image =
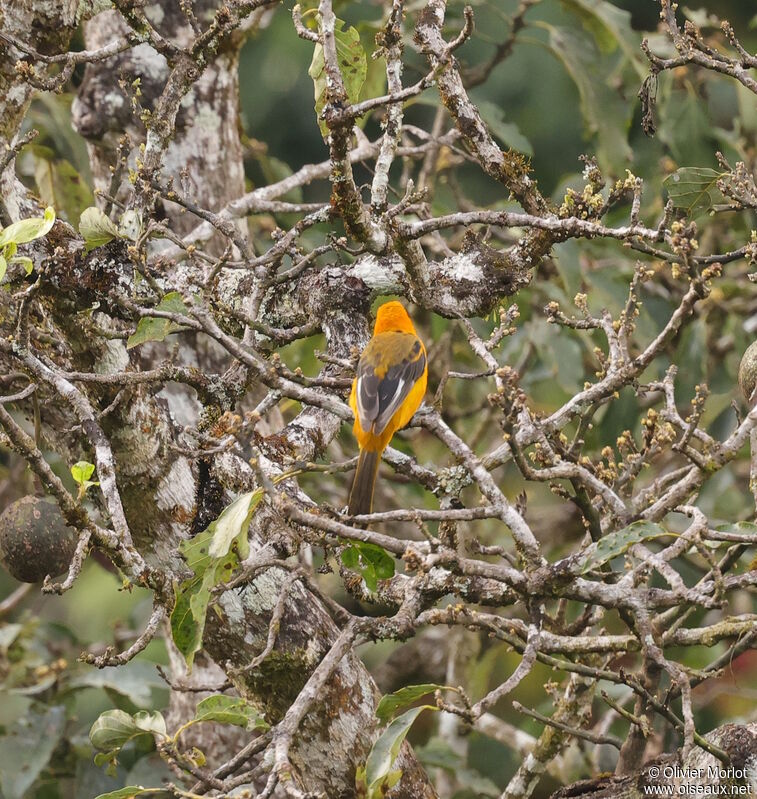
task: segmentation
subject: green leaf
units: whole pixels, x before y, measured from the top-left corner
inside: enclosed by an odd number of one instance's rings
[[[629,11],[618,8],[605,0],[561,0],[563,6],[580,19],[585,29],[591,33],[601,52],[607,54],[612,53],[619,47],[634,66],[639,77],[643,78],[646,73],[646,65],[639,48],[641,36],[631,27],[631,15]]]
[[[99,208],[92,206],[84,210],[81,215],[79,223],[79,231],[85,240],[88,249],[93,249],[102,246],[118,236],[118,230],[114,223]]]
[[[486,100],[480,100],[477,104],[482,118],[488,126],[492,134],[503,144],[507,147],[525,154],[529,156],[533,156],[533,150],[530,142],[521,132],[515,123],[506,121],[504,111],[501,106]]]
[[[149,341],[163,341],[169,334],[181,331],[185,328],[169,319],[156,317],[142,317],[139,321],[135,333],[130,336],[127,341],[127,350]],[[186,315],[188,311],[182,300],[180,292],[170,292],[163,297],[160,303],[156,306],[156,310]]]
[[[647,540],[671,534],[655,523],[641,520],[636,522],[624,528],[607,535],[587,548],[582,566],[582,575],[600,566],[625,553],[633,545]]]
[[[29,790],[49,761],[63,734],[66,721],[65,708],[61,706],[48,707],[43,712],[33,705],[28,713],[9,727],[6,734],[0,737],[0,786],[4,799],[23,799],[31,795]]]
[[[3,279],[7,271],[7,263],[6,259],[3,254],[0,254],[0,282]]]
[[[393,558],[381,547],[377,545],[369,543],[361,542],[360,547],[361,558],[366,562],[371,564],[375,568],[376,574],[379,579],[388,579],[395,575],[395,563]]]
[[[55,221],[55,210],[51,207],[46,207],[43,218],[33,217],[13,223],[0,231],[0,247],[4,247],[10,243],[19,244],[27,243],[42,237],[47,234],[52,227]]]
[[[426,709],[437,710],[431,706],[421,706],[407,711],[397,718],[387,727],[374,744],[365,764],[365,777],[368,789],[368,799],[378,799],[384,795],[387,781],[392,781],[396,772],[392,773],[392,767],[401,747],[412,725],[420,713]]]
[[[757,524],[746,521],[740,521],[733,523],[726,523],[719,525],[714,528],[715,531],[738,535],[753,535],[757,534]]]
[[[342,551],[341,556],[342,563],[349,569],[355,569],[359,566],[360,560],[358,549],[354,546],[349,546]]]
[[[427,683],[415,685],[407,686],[392,693],[383,696],[380,700],[376,709],[376,716],[382,723],[387,723],[396,711],[409,705],[421,698],[437,690],[455,690],[440,684]]]
[[[86,484],[90,485],[94,484],[88,480],[93,474],[95,470],[94,464],[84,461],[79,461],[71,467],[71,473],[74,480],[77,484],[82,485]]]
[[[196,620],[192,609],[191,600],[202,587],[202,579],[192,579],[183,582],[176,588],[176,601],[170,618],[172,636],[174,643],[185,659],[190,669],[193,662],[194,654],[201,649],[204,629],[204,619],[201,623]],[[209,602],[209,596],[205,596],[205,601]]]
[[[215,695],[207,698],[198,703],[194,718],[198,722],[215,722],[242,727],[248,730],[259,729],[267,729],[268,725],[260,713],[249,703],[243,699],[222,695]]]
[[[361,573],[365,584],[367,588],[371,593],[376,593],[378,586],[378,579],[375,568],[372,564],[369,563],[361,568]]]
[[[367,72],[367,61],[366,54],[361,44],[358,31],[352,26],[343,31],[344,20],[336,19],[335,35],[338,65],[341,73],[348,102],[352,104],[357,103]],[[322,46],[319,42],[315,47],[308,73],[314,84],[315,111],[320,129],[324,139],[328,137],[328,128],[320,116],[327,102],[327,77]]]
[[[229,580],[240,561],[249,555],[248,530],[251,518],[262,497],[263,491],[259,489],[241,496],[225,509],[219,517],[209,525],[207,529],[193,538],[180,544],[180,551],[194,575],[176,587],[176,602],[171,615],[171,629],[174,642],[191,668],[195,653],[201,648],[208,606],[215,586]]]
[[[107,793],[98,795],[95,799],[131,799],[147,793],[156,793],[161,792],[165,789],[147,789],[142,786],[131,785]]]
[[[717,186],[717,181],[727,174],[709,168],[693,167],[683,167],[664,179],[663,185],[667,191],[675,207],[684,209],[688,214],[698,210],[707,210],[717,203],[725,203],[725,198]]]
[[[608,84],[605,78],[616,60],[601,54],[592,38],[582,31],[539,23],[549,31],[548,48],[560,62],[575,84],[579,92],[581,111],[587,136],[597,135],[597,156],[600,166],[604,170],[617,173],[631,161],[632,152],[627,140],[631,120],[632,104],[627,102],[616,89]]]
[[[382,548],[374,544],[363,542],[355,542],[342,551],[341,558],[344,565],[348,568],[358,571],[361,575],[369,591],[376,592],[378,585],[378,580],[391,578],[395,573],[395,563],[393,558]]]
[[[129,714],[121,710],[116,709],[103,712],[90,728],[89,738],[94,748],[105,751],[117,750],[134,737],[143,733],[136,724],[134,718]]]
[[[58,209],[65,218],[73,224],[87,207],[93,203],[93,195],[86,183],[69,161],[55,153],[52,149],[42,146],[36,146],[31,149],[35,157],[35,179],[40,196],[45,203]]]

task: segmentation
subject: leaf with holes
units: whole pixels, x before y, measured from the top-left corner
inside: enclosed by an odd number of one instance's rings
[[[194,575],[178,585],[175,590],[176,600],[171,616],[171,627],[174,643],[184,656],[190,668],[195,654],[201,648],[207,612],[212,596],[212,590],[216,585],[229,581],[239,563],[249,554],[248,532],[250,520],[262,497],[263,491],[258,489],[241,496],[227,507],[202,533],[180,544],[180,551]]]
[[[248,730],[259,729],[267,729],[268,725],[260,713],[248,702],[244,699],[222,695],[215,695],[207,698],[198,703],[193,721],[199,722],[215,722],[237,726]]]
[[[366,54],[361,44],[359,32],[352,26],[342,31],[344,21],[336,19],[334,35],[336,42],[337,59],[348,102],[352,104],[357,102],[367,74],[367,61]],[[315,46],[311,63],[308,72],[314,83],[315,110],[319,126],[324,139],[328,137],[328,128],[321,118],[321,113],[326,105],[328,80],[322,45],[318,42]]]
[[[726,199],[718,187],[716,182],[728,173],[707,168],[693,167],[683,167],[664,179],[663,184],[675,207],[683,209],[690,214],[695,211],[711,209],[715,204],[725,203]]]
[[[671,534],[655,523],[646,521],[637,521],[622,529],[611,533],[594,543],[585,550],[581,573],[584,574],[605,564],[624,553],[633,545],[643,541]]]
[[[167,318],[146,316],[139,320],[136,331],[127,339],[127,350],[149,341],[163,341],[169,334],[182,331],[184,327]],[[189,312],[182,300],[180,292],[170,292],[163,297],[160,303],[156,306],[156,310],[185,315]]]
[[[341,553],[341,558],[343,563],[347,568],[352,569],[360,573],[369,591],[376,592],[378,585],[378,580],[391,578],[395,573],[395,565],[394,560],[383,548],[376,545],[364,542],[355,542]]]

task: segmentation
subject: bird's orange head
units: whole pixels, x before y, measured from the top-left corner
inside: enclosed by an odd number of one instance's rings
[[[411,320],[402,304],[397,301],[391,301],[384,304],[378,308],[374,330],[374,335],[386,332],[400,332],[416,334],[416,331]]]

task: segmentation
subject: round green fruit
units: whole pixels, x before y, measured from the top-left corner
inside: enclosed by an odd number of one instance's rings
[[[53,577],[67,571],[74,553],[78,537],[76,530],[67,526],[57,504],[51,499],[27,496],[10,504],[0,516],[0,562],[16,580],[29,583],[40,582],[48,575]]]

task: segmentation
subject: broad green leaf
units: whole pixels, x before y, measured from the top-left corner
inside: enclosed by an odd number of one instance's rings
[[[380,700],[376,709],[376,716],[382,723],[386,723],[396,712],[396,711],[409,705],[420,698],[429,694],[437,690],[455,690],[446,686],[438,684],[429,683],[407,686],[392,693],[383,696]]]
[[[718,525],[712,529],[716,532],[726,533],[730,535],[750,537],[757,534],[757,524],[746,521],[740,521],[733,523],[726,523]],[[730,541],[724,541],[713,539],[707,539],[702,542],[710,549],[717,549],[724,546],[729,546],[736,542]]]
[[[195,653],[201,649],[207,611],[214,587],[230,579],[240,560],[246,558],[249,552],[248,531],[250,520],[263,495],[263,491],[259,489],[241,496],[225,509],[219,517],[209,525],[207,529],[193,538],[180,544],[180,550],[193,574],[191,578],[184,581],[176,587],[176,602],[171,615],[171,629],[174,642],[191,668]]]
[[[198,722],[217,722],[242,727],[248,730],[269,728],[267,724],[259,712],[248,702],[244,699],[222,695],[215,695],[207,698],[198,703],[194,718]]]
[[[53,207],[46,207],[43,218],[34,217],[18,221],[0,230],[0,247],[5,247],[8,243],[20,244],[27,243],[42,237],[47,234],[52,227],[56,219]]]
[[[202,585],[202,580],[198,577],[181,583],[176,590],[176,600],[170,621],[173,641],[177,648],[181,652],[190,668],[192,664],[195,653],[201,649],[204,625],[197,622],[193,614],[190,602],[192,598]],[[210,601],[208,596],[205,601]]]
[[[7,272],[7,262],[5,257],[0,253],[0,280],[1,282]]]
[[[622,529],[608,534],[587,548],[582,565],[582,575],[597,568],[626,552],[633,545],[647,540],[671,534],[655,523],[646,521],[637,521]]]
[[[705,165],[712,162],[714,148],[711,138],[714,131],[706,106],[702,101],[698,91],[689,80],[681,86],[677,86],[671,81],[660,79],[657,98],[658,123],[656,136],[669,148],[671,156],[677,164]],[[660,53],[659,49],[653,51]]]
[[[487,100],[477,101],[477,103],[481,116],[488,126],[492,134],[503,144],[507,147],[530,156],[534,155],[533,150],[530,142],[521,132],[515,123],[506,121],[504,111],[501,106]]]
[[[365,584],[367,588],[371,593],[376,593],[378,586],[378,577],[375,568],[372,564],[369,563],[362,566],[361,570],[360,570]]]
[[[369,591],[376,592],[378,585],[378,580],[391,578],[395,572],[395,561],[383,548],[373,544],[362,542],[355,542],[342,551],[341,558],[346,567],[358,571],[361,575]]]
[[[125,743],[134,737],[143,733],[136,724],[134,718],[129,714],[121,710],[115,709],[103,712],[91,727],[89,735],[90,741],[95,748],[104,751],[119,750]]]
[[[364,542],[361,542],[359,546],[361,558],[372,565],[376,569],[376,574],[379,579],[388,579],[395,575],[395,563],[393,558],[381,547],[377,545]]]
[[[79,223],[79,231],[85,240],[88,249],[93,249],[102,246],[118,236],[118,230],[114,223],[98,208],[94,206],[86,208],[81,215]]]
[[[341,556],[342,563],[349,569],[355,569],[359,566],[360,560],[358,549],[354,546],[349,546],[342,551]]]
[[[734,523],[725,523],[714,527],[715,531],[738,535],[753,535],[757,534],[757,524],[746,521],[739,521]]]
[[[601,169],[617,173],[631,161],[632,152],[627,140],[633,106],[623,98],[616,89],[608,84],[605,77],[616,60],[600,53],[593,39],[583,31],[540,23],[549,32],[548,48],[562,64],[565,70],[575,84],[579,92],[581,111],[587,136],[597,135],[597,156]]]
[[[727,174],[709,168],[693,167],[683,167],[664,179],[663,185],[667,191],[675,207],[684,209],[688,214],[698,210],[707,210],[716,204],[726,202],[725,198],[717,186],[717,181]]]
[[[236,540],[240,559],[246,558],[249,551],[247,536],[250,520],[263,495],[264,491],[260,488],[242,495],[224,510],[218,518],[209,525],[208,530],[212,532],[212,538],[209,548],[208,553],[211,558],[219,558],[225,556],[229,551],[232,545]]]
[[[420,713],[427,709],[436,710],[433,706],[421,706],[407,711],[397,718],[387,727],[374,744],[366,760],[365,773],[369,799],[376,799],[384,795],[384,789],[387,780],[391,780],[392,767],[402,745],[412,725]]]
[[[8,727],[6,734],[0,736],[0,786],[4,799],[24,799],[30,795],[29,790],[49,761],[63,734],[66,721],[65,707],[59,706],[46,708],[43,713],[35,704],[28,714]]]
[[[337,18],[335,28],[335,37],[338,63],[348,101],[351,105],[357,102],[367,73],[367,61],[366,54],[361,44],[358,31],[352,26],[342,31],[344,22]],[[308,73],[314,84],[315,111],[323,138],[327,138],[329,132],[325,123],[320,117],[327,101],[327,78],[322,45],[316,44]]]
[[[149,341],[163,341],[169,334],[181,331],[185,328],[169,319],[157,317],[142,317],[139,321],[135,333],[130,336],[127,341],[127,350]],[[156,306],[156,310],[180,314],[187,314],[189,309],[184,305],[180,292],[170,292],[163,297],[160,303]]]
[[[91,191],[84,180],[69,161],[58,156],[51,148],[36,145],[32,150],[35,157],[35,179],[40,196],[45,203],[56,208],[70,223],[75,224],[85,209],[92,204],[94,199]]]
[[[640,45],[641,35],[632,29],[630,12],[619,8],[604,0],[561,0],[563,6],[580,19],[583,25],[592,35],[600,50],[607,54],[612,53],[619,47],[634,66],[640,78],[645,76],[647,68],[645,60],[641,54]]]

